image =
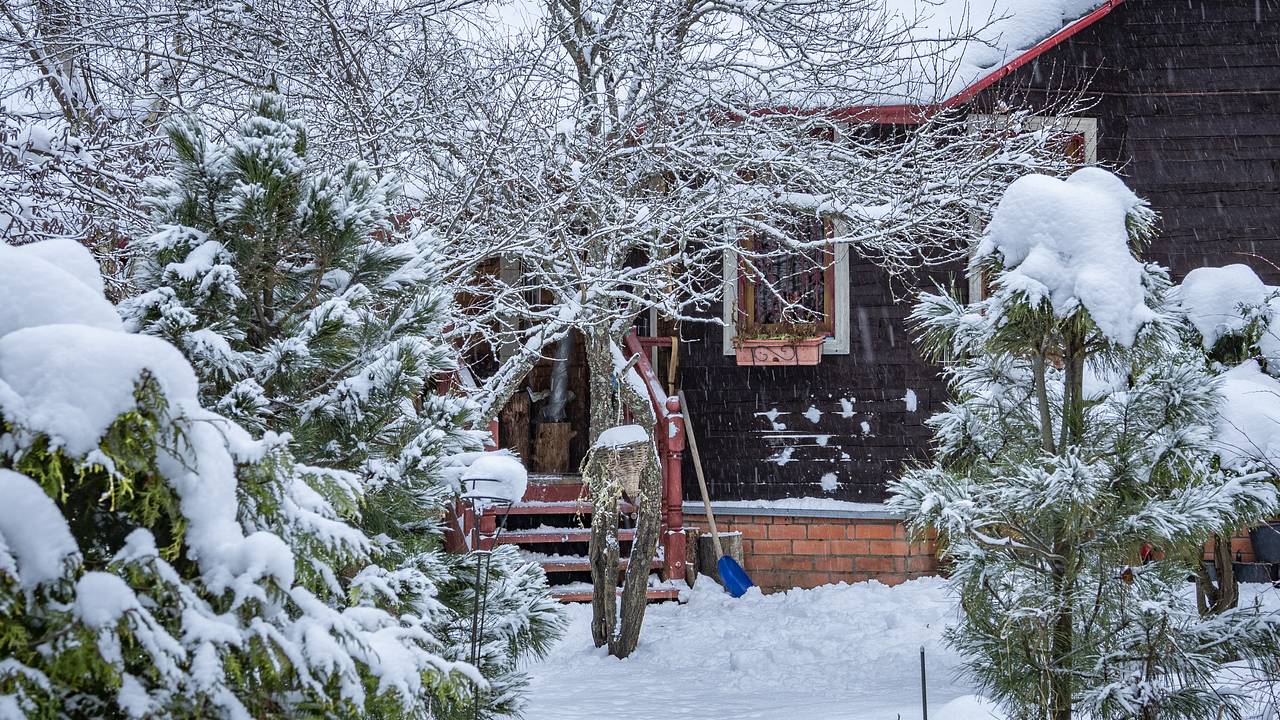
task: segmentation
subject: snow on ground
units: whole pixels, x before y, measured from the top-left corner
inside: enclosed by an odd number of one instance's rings
[[[567,607],[570,622],[566,635],[545,661],[530,668],[533,677],[526,720],[648,720],[659,717],[681,720],[842,718],[852,720],[906,720],[919,717],[919,649],[926,646],[931,710],[941,712],[946,703],[973,692],[953,678],[960,658],[940,645],[939,636],[953,610],[942,580],[930,577],[890,588],[875,581],[764,595],[755,589],[736,601],[704,577],[690,593],[688,604],[663,603],[649,607],[637,651],[626,661],[615,660],[591,645],[589,605],[578,604]]]
[[[627,660],[615,660],[591,644],[589,605],[568,605],[569,628],[546,660],[529,668],[532,678],[525,720],[652,720],[655,716],[675,720],[916,720],[920,718],[919,647],[926,649],[930,717],[943,720],[991,720],[999,717],[957,674],[962,659],[940,643],[941,632],[955,613],[942,578],[926,578],[891,587],[873,581],[762,595],[755,589],[736,601],[704,577],[690,593],[687,605],[668,603],[649,606],[637,651]],[[1266,606],[1280,611],[1280,592],[1266,585],[1242,585],[1242,605],[1260,597]],[[1263,694],[1258,685],[1224,677],[1224,684],[1240,684],[1261,703]]]

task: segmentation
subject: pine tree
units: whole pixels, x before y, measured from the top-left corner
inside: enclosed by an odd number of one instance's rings
[[[952,570],[963,616],[948,639],[969,658],[968,668],[979,684],[1017,718],[1214,718],[1240,700],[1214,693],[1211,675],[1227,660],[1264,657],[1278,648],[1280,620],[1245,607],[1202,620],[1186,590],[1205,539],[1275,511],[1277,491],[1264,474],[1230,472],[1215,463],[1212,437],[1221,398],[1195,351],[1180,343],[1165,269],[1138,261],[1133,255],[1151,232],[1153,213],[1112,174],[1085,168],[1064,181],[1035,175],[1016,180],[1000,203],[973,263],[992,283],[991,297],[966,304],[946,294],[924,294],[913,313],[925,351],[948,362],[946,373],[954,399],[931,420],[937,450],[932,464],[910,470],[892,486],[892,505],[905,512],[916,532],[936,531]],[[1139,561],[1144,543],[1164,549],[1163,560]]]
[[[261,438],[200,405],[196,375],[179,351],[162,339],[124,333],[88,252],[71,242],[61,246],[44,244],[15,249],[0,245],[0,279],[6,311],[0,324],[0,551],[0,714],[6,717],[77,718],[423,717],[429,713],[432,695],[461,695],[468,677],[440,651],[438,640],[343,586],[343,575],[364,576],[371,566],[376,544],[342,517],[357,513],[363,488],[352,473],[297,464],[286,437],[271,433]]]
[[[155,183],[149,198],[159,229],[138,245],[139,279],[146,291],[124,305],[127,319],[139,331],[164,337],[183,350],[202,377],[205,401],[248,427],[290,435],[299,461],[354,472],[366,489],[360,524],[378,542],[381,570],[368,570],[352,581],[353,593],[368,594],[438,639],[447,658],[466,660],[473,573],[465,561],[441,552],[440,519],[455,490],[446,479],[445,460],[481,448],[481,434],[466,429],[473,410],[464,399],[435,392],[434,384],[456,370],[456,352],[440,339],[449,319],[449,296],[441,289],[431,235],[421,232],[400,240],[389,219],[394,186],[358,163],[331,173],[308,166],[305,127],[289,117],[279,96],[263,96],[238,132],[217,143],[194,121],[171,130],[175,161],[172,177]],[[522,678],[515,666],[525,655],[541,653],[560,623],[541,571],[506,548],[495,555],[490,612],[497,635],[489,640],[480,669],[491,684],[484,698],[492,713],[516,709]],[[437,713],[447,717],[459,698],[438,697]]]
[[[1260,370],[1280,375],[1280,289],[1266,286],[1251,268],[1241,263],[1223,267],[1202,267],[1191,271],[1171,294],[1185,317],[1183,332],[1187,345],[1202,350],[1206,372],[1230,384],[1234,375],[1251,370],[1245,364],[1256,361]],[[1203,614],[1217,613],[1238,606],[1239,589],[1234,573],[1231,533],[1220,533],[1212,537],[1215,577],[1201,564],[1197,569],[1197,595]],[[1262,437],[1254,437],[1245,446],[1219,447],[1219,461],[1246,471],[1253,470],[1268,472],[1274,478],[1280,479],[1280,464],[1262,452]],[[1267,397],[1266,393],[1248,392],[1243,401],[1251,406],[1280,406],[1280,396]],[[1280,424],[1273,411],[1265,411],[1264,428],[1255,428],[1256,434],[1280,436]],[[1227,412],[1218,424],[1231,426],[1251,424]],[[1232,428],[1239,432],[1245,428]]]

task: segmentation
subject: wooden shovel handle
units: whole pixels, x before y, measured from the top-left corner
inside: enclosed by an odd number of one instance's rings
[[[686,435],[694,462],[695,471],[710,529],[717,560],[724,555],[710,501],[702,464],[701,462],[688,404],[682,390],[678,392],[681,411],[684,418]]]

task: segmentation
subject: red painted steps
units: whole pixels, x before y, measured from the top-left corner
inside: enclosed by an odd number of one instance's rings
[[[493,513],[499,515],[505,514],[512,515],[590,515],[592,511],[592,504],[587,501],[572,501],[553,502],[539,501],[524,501],[514,504],[509,508],[493,508]],[[620,512],[628,514],[635,511],[635,506],[631,503],[623,501],[620,505]]]
[[[488,528],[501,522],[501,515],[507,515],[509,527],[498,534],[497,544],[518,546],[530,560],[538,562],[547,574],[553,596],[563,602],[590,602],[592,586],[582,578],[589,576],[590,570],[587,553],[591,532],[588,526],[592,508],[578,475],[531,475],[528,488],[522,501],[505,510],[494,508],[486,509]],[[645,593],[650,601],[678,600],[679,587],[673,584],[654,582]],[[619,528],[618,538],[622,543],[634,540],[635,529]],[[665,568],[660,546],[650,568],[656,572]],[[633,515],[636,509],[632,503],[623,502],[619,509],[625,515]],[[624,554],[619,563],[620,571],[625,571],[628,561]]]
[[[590,572],[591,567],[587,556],[543,555],[536,553],[523,553],[526,559],[532,562],[538,562],[547,574],[581,572]],[[652,561],[650,566],[652,570],[660,570],[664,568],[664,561],[660,551]],[[629,558],[623,556],[619,561],[619,569],[624,571],[629,564]]]
[[[593,590],[589,583],[573,583],[567,585],[553,586],[551,590],[554,597],[561,602],[591,602]],[[663,601],[678,600],[680,592],[683,587],[683,583],[664,583],[650,584],[646,591],[646,596],[649,601]],[[621,589],[616,593],[621,596]]]
[[[498,537],[498,544],[516,544],[521,545],[551,543],[588,543],[591,535],[591,530],[587,528],[570,528],[540,527],[526,530],[508,530],[501,533]],[[623,542],[633,540],[635,533],[634,529],[620,529],[618,533],[618,539]]]

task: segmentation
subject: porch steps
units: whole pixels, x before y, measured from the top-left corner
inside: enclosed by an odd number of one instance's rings
[[[552,587],[552,595],[561,602],[590,602],[593,595],[593,589],[589,583],[575,583]],[[650,602],[661,601],[678,600],[681,587],[671,583],[659,583],[650,585],[646,592],[646,597]],[[621,590],[616,594],[621,595]]]
[[[557,573],[590,572],[590,565],[588,556],[558,555],[545,555],[529,552],[525,552],[521,555],[531,562],[538,562],[548,574]],[[651,563],[651,570],[661,570],[664,566],[664,560],[660,549]],[[629,563],[629,558],[622,557],[619,562],[620,570],[625,570]]]
[[[525,501],[513,505],[508,509],[494,507],[493,512],[498,515],[506,514],[513,515],[590,515],[592,511],[592,503],[585,501],[548,502],[541,501]],[[631,503],[623,501],[620,505],[620,511],[626,515],[635,512],[635,506]]]
[[[522,501],[505,510],[490,508],[484,512],[496,516],[491,520],[501,524],[505,514],[506,528],[497,535],[497,544],[519,546],[522,556],[541,565],[547,575],[553,596],[561,602],[590,602],[592,595],[588,550],[591,533],[590,527],[591,503],[585,499],[580,477],[573,475],[555,476],[531,475],[528,488]],[[632,503],[624,502],[620,508],[622,515],[618,538],[623,545],[619,565],[624,572],[628,564],[629,544],[635,537],[635,528],[625,526],[633,523],[636,509]],[[650,602],[677,600],[683,583],[677,584],[659,580],[652,574],[646,596]],[[663,547],[659,546],[650,567],[654,572],[664,570]]]
[[[565,543],[589,543],[591,532],[589,528],[563,528],[542,526],[537,528],[525,530],[508,530],[499,536],[498,544],[517,544],[521,545],[536,544]],[[634,530],[628,529],[619,529],[618,539],[623,542],[631,541],[634,537]]]

